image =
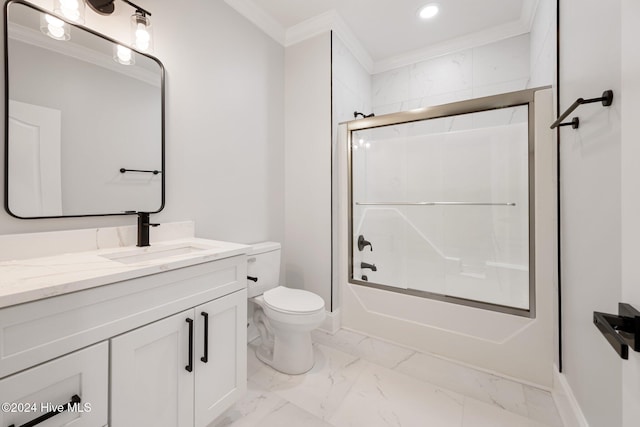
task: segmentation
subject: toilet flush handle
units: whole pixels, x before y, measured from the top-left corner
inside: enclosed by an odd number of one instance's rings
[[[247,279],[252,281],[257,282],[258,280],[258,278],[257,277],[247,276]]]

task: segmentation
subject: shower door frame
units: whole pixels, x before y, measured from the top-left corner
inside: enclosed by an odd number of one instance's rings
[[[415,296],[524,317],[535,318],[535,196],[535,152],[534,148],[535,140],[535,115],[534,102],[535,92],[549,88],[549,86],[541,87],[457,102],[367,118],[346,122],[347,129],[348,205],[348,283],[394,292]],[[356,131],[427,120],[520,106],[528,105],[528,181],[529,225],[528,229],[529,245],[529,308],[526,309],[479,301],[414,289],[406,289],[354,279],[353,268],[353,215],[352,142],[352,134]]]

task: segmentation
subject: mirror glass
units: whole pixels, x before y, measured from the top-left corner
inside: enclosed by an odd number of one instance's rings
[[[130,211],[158,212],[164,206],[164,89],[164,68],[156,58],[136,52],[127,52],[134,61],[130,65],[123,64],[123,56],[118,57],[115,42],[90,30],[59,21],[37,7],[14,0],[5,6],[6,86],[6,159],[5,206],[12,216],[28,218],[120,214]]]

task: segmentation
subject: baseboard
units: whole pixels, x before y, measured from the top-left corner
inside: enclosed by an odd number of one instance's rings
[[[325,319],[323,323],[319,328],[319,329],[324,331],[333,335],[339,330],[341,325],[340,316],[340,310],[336,309],[335,311],[331,312],[327,311]]]
[[[590,427],[581,409],[565,376],[559,372],[558,368],[554,363],[553,387],[552,394],[563,423],[565,427]]]

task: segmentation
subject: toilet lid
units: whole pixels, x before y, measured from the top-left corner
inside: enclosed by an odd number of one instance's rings
[[[267,291],[263,295],[264,302],[276,310],[297,313],[307,313],[324,309],[324,300],[319,296],[311,292],[303,290],[288,288],[281,286],[275,288]]]

